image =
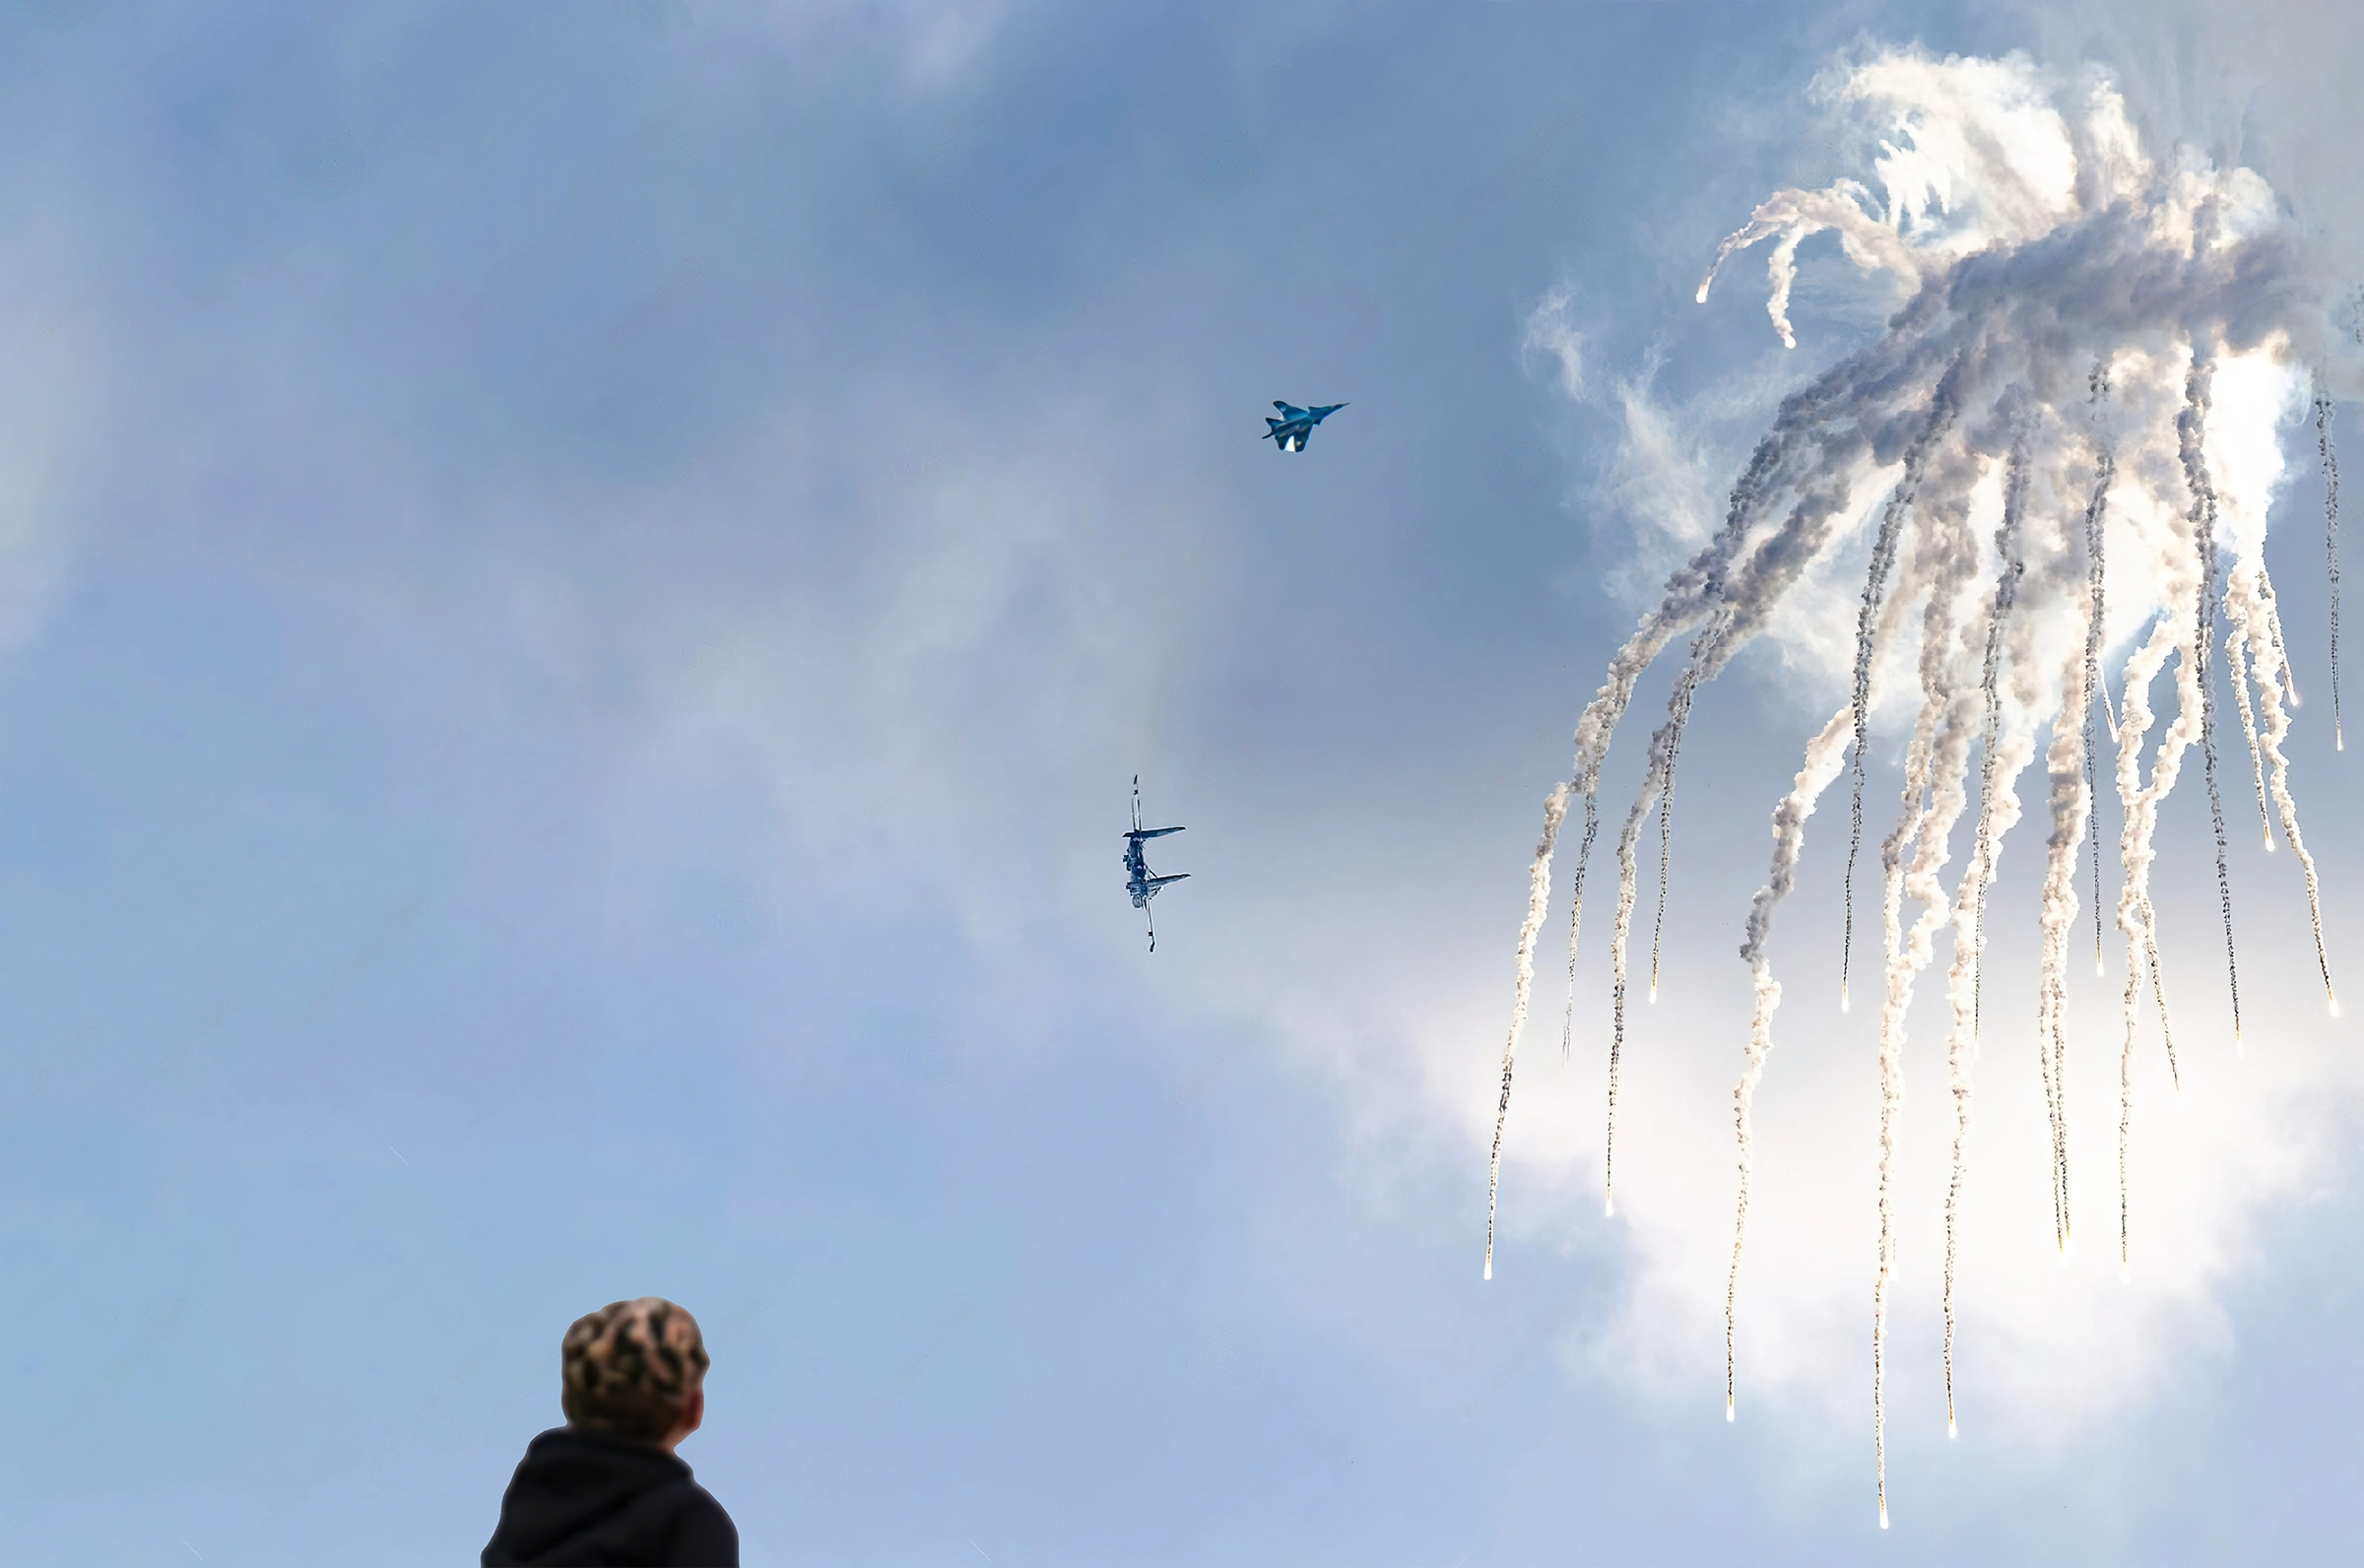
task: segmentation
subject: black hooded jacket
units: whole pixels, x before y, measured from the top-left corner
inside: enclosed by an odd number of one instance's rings
[[[739,1568],[738,1534],[727,1513],[693,1478],[690,1466],[657,1448],[559,1427],[533,1439],[503,1498],[499,1524],[482,1555],[483,1568]]]

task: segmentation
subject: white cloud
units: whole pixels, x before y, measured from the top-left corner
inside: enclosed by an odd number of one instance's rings
[[[42,630],[64,585],[74,539],[74,519],[88,473],[90,413],[103,389],[110,367],[106,334],[72,281],[84,266],[64,232],[30,224],[13,233],[0,253],[0,645],[20,645]]]
[[[790,53],[790,64],[806,70],[835,71],[853,62],[882,64],[897,87],[922,96],[946,92],[970,80],[989,64],[994,46],[1009,29],[1018,7],[1007,0],[789,0],[768,12],[769,29]],[[717,21],[733,20],[731,11],[712,13]]]
[[[1551,291],[1530,311],[1526,319],[1521,344],[1521,359],[1532,374],[1539,361],[1553,364],[1559,389],[1572,400],[1585,397],[1584,339],[1573,323],[1573,292],[1563,285]]]

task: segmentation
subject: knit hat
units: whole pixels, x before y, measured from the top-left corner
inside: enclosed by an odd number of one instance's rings
[[[697,1389],[710,1362],[696,1321],[688,1311],[663,1298],[653,1296],[613,1303],[574,1322],[562,1339],[562,1408],[569,1422],[583,1429],[649,1441],[660,1439],[678,1423],[690,1395]]]

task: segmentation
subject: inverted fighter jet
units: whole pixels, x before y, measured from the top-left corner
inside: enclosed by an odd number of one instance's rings
[[[1145,840],[1183,831],[1181,826],[1144,828],[1138,778],[1134,777],[1132,828],[1125,836],[1128,843],[1123,857],[1128,877],[1127,889],[1134,907],[1148,912],[1150,901],[1164,885],[1187,878],[1188,874],[1154,877],[1147,867],[1143,848]],[[1149,917],[1149,950],[1154,951],[1153,914]]]
[[[1316,406],[1310,409],[1300,408],[1276,399],[1274,406],[1281,412],[1281,419],[1268,418],[1268,438],[1275,440],[1280,451],[1301,451],[1314,427],[1330,415],[1348,405]]]

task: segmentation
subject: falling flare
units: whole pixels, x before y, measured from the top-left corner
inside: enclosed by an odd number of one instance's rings
[[[1955,952],[1948,988],[1954,1015],[1948,1038],[1947,1060],[1955,1119],[1944,1217],[1942,1360],[1948,1407],[1952,1405],[1956,1317],[1954,1300],[1961,1195],[1964,1187],[1971,1117],[1972,1076],[1980,1037],[1983,990],[1983,919],[2001,836],[2014,825],[2020,811],[2012,782],[2026,758],[2024,745],[2014,733],[2006,764],[2003,723],[2003,701],[2001,680],[2006,637],[2025,567],[2020,538],[2029,476],[2024,428],[2006,459],[2002,522],[1994,535],[1999,566],[1988,624],[1979,687],[1984,717],[1975,849],[1954,902]],[[2056,1157],[2056,1230],[2061,1220],[2062,1187],[2058,1180],[2059,1098],[2048,1067],[2047,1090],[2053,1106]],[[2054,856],[2054,869],[2073,874],[2072,837]],[[2049,960],[2066,931],[2047,921],[2046,949]],[[2066,744],[2076,728],[2065,723],[2056,727],[2056,741]]]
[[[2102,544],[2103,509],[2115,475],[2115,460],[2108,446],[2097,449],[2093,484],[2083,520],[2088,589],[2083,646],[2060,674],[2063,709],[2056,719],[2047,757],[2051,829],[2041,904],[2042,935],[2036,1040],[2050,1125],[2050,1171],[2057,1245],[2065,1248],[2071,1221],[2068,1153],[2066,1007],[2068,933],[2076,915],[2075,874],[2078,839],[2091,828],[2092,846],[2096,976],[2107,975],[2102,952],[2099,812],[2094,696],[2101,688],[2099,655],[2105,606]],[[2090,381],[2102,383],[2106,366],[2097,362]]]
[[[1544,826],[1531,865],[1530,906],[1517,948],[1515,1002],[1501,1068],[1500,1092],[1489,1169],[1488,1211],[1484,1278],[1490,1280],[1504,1130],[1510,1101],[1517,1047],[1524,1027],[1532,986],[1534,942],[1548,909],[1551,850],[1564,817],[1569,794],[1568,786],[1560,785],[1546,799]]]
[[[1752,898],[1741,954],[1750,967],[1755,1004],[1743,1070],[1734,1093],[1739,1174],[1727,1297],[1727,1406],[1729,1419],[1737,1389],[1737,1308],[1739,1279],[1750,1195],[1753,1150],[1752,1102],[1771,1048],[1771,1021],[1781,999],[1781,986],[1773,978],[1765,947],[1775,909],[1794,887],[1806,822],[1838,770],[1849,737],[1850,709],[1840,709],[1809,746],[1792,791],[1773,814],[1773,847],[1767,882]]]
[[[2283,838],[2289,843],[2302,872],[2320,974],[2328,998],[2332,990],[2324,934],[2320,881],[2315,860],[2305,845],[2295,801],[2288,784],[2289,760],[2283,748],[2291,723],[2283,701],[2282,651],[2277,641],[2265,633],[2256,605],[2271,605],[2271,581],[2263,561],[2237,569],[2228,584],[2227,603],[2237,629],[2246,630],[2255,673],[2258,701],[2263,718],[2259,743],[2265,765],[2266,786],[2280,818]],[[2235,1017],[2236,1039],[2240,1031]]]
[[[1954,603],[1977,558],[1963,502],[1953,496],[1931,512],[1934,552],[1943,574],[1931,584],[1922,632],[1923,706],[1907,755],[1903,815],[1882,847],[1886,988],[1878,1049],[1880,1099],[1876,1197],[1878,1246],[1873,1297],[1872,1362],[1875,1464],[1884,1514],[1886,1314],[1895,1260],[1893,1194],[1903,1099],[1903,1036],[1915,978],[1932,958],[1936,932],[1951,911],[1940,879],[1950,834],[1964,807],[1972,692],[1959,678],[1951,659]],[[1902,922],[1902,901],[1908,889],[1924,907],[1907,934]]]

